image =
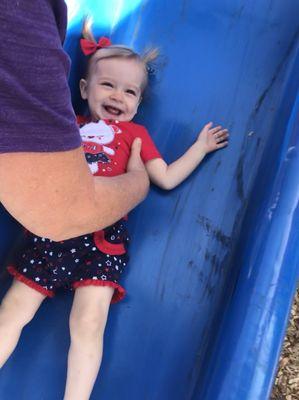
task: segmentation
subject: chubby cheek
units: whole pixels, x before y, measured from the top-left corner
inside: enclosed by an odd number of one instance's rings
[[[127,115],[129,119],[131,119],[136,115],[138,108],[139,107],[132,108],[134,107],[130,108],[130,110],[128,110]]]
[[[137,113],[140,102],[138,101],[136,101],[132,103],[130,108],[132,113],[134,113],[134,115]]]
[[[95,90],[94,90],[91,97],[92,97],[93,100],[98,102],[99,101],[103,98],[103,93],[102,95],[99,91]]]
[[[90,96],[90,100],[89,102],[93,107],[97,107],[101,106],[101,105],[103,101],[103,99],[101,95],[100,95],[96,92],[95,92]]]

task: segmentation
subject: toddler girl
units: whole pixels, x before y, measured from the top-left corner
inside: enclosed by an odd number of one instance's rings
[[[75,292],[70,318],[71,345],[69,349],[67,379],[64,400],[84,400],[89,398],[101,363],[104,331],[110,303],[120,301],[124,296],[125,290],[119,283],[120,276],[126,268],[128,259],[127,252],[128,235],[125,218],[102,230],[64,241],[58,242],[36,236],[26,230],[20,251],[8,267],[9,272],[15,277],[13,283],[3,300],[0,309],[0,367],[4,364],[16,346],[23,328],[33,317],[44,299],[48,296],[52,297],[58,288],[72,288]],[[225,147],[228,143],[228,131],[220,126],[213,127],[211,122],[204,126],[193,145],[178,159],[169,165],[162,158],[145,128],[131,121],[137,111],[148,79],[147,64],[156,57],[156,51],[148,52],[144,58],[125,46],[111,45],[109,39],[101,38],[97,43],[85,26],[85,39],[81,39],[81,47],[85,55],[89,56],[87,74],[80,82],[81,96],[88,101],[89,116],[78,118],[86,159],[93,174],[110,177],[125,173],[132,143],[142,139],[141,156],[151,181],[163,189],[172,189],[181,183],[197,166],[207,153]]]

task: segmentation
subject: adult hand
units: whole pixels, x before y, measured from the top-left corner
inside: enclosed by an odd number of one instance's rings
[[[129,169],[127,173],[113,177],[93,176],[90,171],[84,155],[82,147],[73,150],[62,152],[36,153],[32,152],[28,153],[24,152],[9,153],[0,155],[0,201],[11,214],[15,218],[25,227],[36,235],[49,238],[55,241],[64,240],[105,228],[124,216],[145,198],[148,191],[149,181],[140,158],[140,146],[137,142],[133,147]]]
[[[130,157],[127,166],[127,172],[134,171],[141,171],[146,172],[145,167],[142,160],[140,155],[142,143],[142,140],[139,138],[135,138],[135,139],[132,144]]]
[[[140,138],[136,138],[132,144],[130,157],[127,166],[127,172],[135,174],[137,179],[136,184],[140,185],[140,190],[144,191],[144,197],[145,197],[148,191],[149,185],[149,178],[142,160],[140,154],[142,142]]]

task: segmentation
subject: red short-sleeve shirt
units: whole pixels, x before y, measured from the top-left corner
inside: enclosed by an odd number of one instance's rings
[[[87,161],[91,170],[94,175],[107,176],[115,176],[125,173],[130,153],[131,146],[134,139],[138,137],[142,139],[141,157],[144,163],[155,158],[162,158],[146,128],[141,125],[131,122],[104,120],[100,120],[96,123],[85,117],[78,116],[77,121],[79,125],[82,143]]]

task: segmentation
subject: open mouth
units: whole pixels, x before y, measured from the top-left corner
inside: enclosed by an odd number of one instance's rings
[[[116,107],[108,105],[104,105],[104,107],[105,111],[112,115],[116,116],[120,116],[122,114],[122,110]]]

